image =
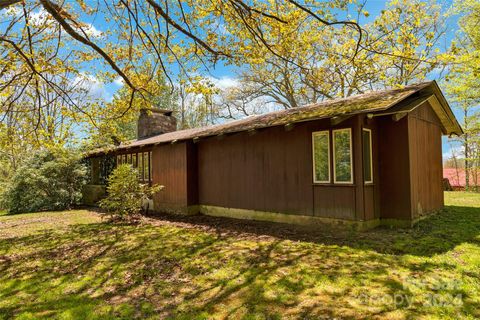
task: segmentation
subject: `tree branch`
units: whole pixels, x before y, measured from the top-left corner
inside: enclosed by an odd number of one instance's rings
[[[63,28],[71,37],[80,42],[90,47],[103,57],[112,68],[114,70],[120,75],[128,86],[133,90],[137,90],[126,74],[121,70],[113,60],[105,51],[95,44],[75,31],[70,25],[62,16],[62,14],[70,16],[60,7],[48,0],[40,0],[40,2],[47,12],[57,21],[58,21]]]

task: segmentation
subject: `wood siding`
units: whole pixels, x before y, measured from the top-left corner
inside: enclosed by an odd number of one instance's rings
[[[411,214],[410,173],[409,150],[408,123],[408,117],[404,117],[397,122],[393,121],[390,116],[386,116],[377,119],[379,136],[378,142],[380,185],[380,214],[383,219],[411,219]]]
[[[153,179],[152,183],[162,185],[165,187],[162,191],[156,194],[154,198],[154,204],[155,210],[176,211],[182,211],[188,204],[187,169],[187,144],[185,142],[176,144],[168,144],[157,146],[153,149],[152,157],[153,167]]]
[[[409,114],[409,143],[410,163],[411,199],[412,217],[415,219],[426,213],[443,208],[444,203],[442,179],[443,175],[442,162],[441,122],[427,102]]]
[[[381,199],[380,204],[381,217],[385,219],[417,219],[420,215],[443,208],[442,169],[441,124],[429,104],[425,103],[397,122],[386,116],[378,119],[379,135],[379,150],[380,190]]]
[[[221,138],[209,138],[197,143],[199,204],[223,207],[324,217],[354,220],[356,216],[357,204],[363,209],[363,198],[358,199],[356,185],[314,184],[312,170],[312,132],[331,129],[330,120],[313,121],[295,125],[293,129],[287,131],[283,126],[269,128],[251,133],[244,132]],[[337,128],[352,127],[353,142],[357,141],[357,117],[340,123]],[[358,158],[355,154],[362,148],[354,146],[354,161]],[[355,174],[358,167],[354,163],[354,180],[359,176]]]
[[[377,219],[380,218],[380,196],[381,192],[380,187],[381,186],[379,164],[379,140],[382,135],[379,131],[378,126],[376,119],[369,119],[364,116],[362,128],[370,129],[372,137],[372,165],[373,173],[372,171],[373,182],[364,185],[364,206],[365,220]]]
[[[314,204],[315,216],[322,217],[342,219],[353,220],[355,219],[355,206],[356,202],[355,191],[355,186],[314,186]]]
[[[274,212],[282,212],[294,214],[312,214],[312,192],[311,141],[306,126],[300,126],[287,133],[282,127],[263,130],[252,135],[247,133],[241,133],[226,137],[220,141],[216,138],[206,140],[198,143],[199,200],[200,204]]]

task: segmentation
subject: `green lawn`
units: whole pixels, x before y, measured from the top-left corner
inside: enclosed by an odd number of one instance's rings
[[[362,233],[331,231],[306,231],[288,226],[203,217],[151,219],[138,226],[114,225],[103,222],[97,213],[84,210],[64,212],[0,216],[0,318],[36,319],[41,318],[79,319],[132,318],[213,319],[288,319],[292,318],[315,319],[337,318],[360,319],[474,319],[480,317],[480,194],[446,193],[446,209],[441,213],[423,221],[413,229],[403,230],[382,228]]]

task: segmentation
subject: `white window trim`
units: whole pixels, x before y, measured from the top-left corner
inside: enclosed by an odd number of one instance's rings
[[[353,184],[353,160],[352,139],[352,132],[351,128],[343,128],[345,129],[340,129],[332,130],[333,160],[334,181],[334,183],[339,184]],[[336,169],[335,148],[335,134],[336,132],[340,132],[342,131],[346,131],[348,132],[350,137],[349,141],[350,153],[350,178],[352,178],[348,181],[337,181],[336,173]]]
[[[312,154],[313,174],[313,179],[314,183],[330,183],[331,181],[331,172],[330,165],[331,167],[330,156],[330,134],[329,130],[322,130],[324,131],[320,131],[312,132]],[[319,135],[323,135],[326,134],[327,138],[328,146],[328,150],[327,154],[328,158],[328,180],[322,181],[320,181],[316,180],[315,155],[315,136]]]
[[[372,134],[372,130],[367,128],[363,128],[361,132],[365,131],[369,132],[370,153],[370,168],[371,180],[365,180],[364,183],[367,184],[372,184],[373,182],[374,173],[373,170],[373,153]],[[362,137],[362,144],[363,144],[363,135]],[[363,146],[362,147],[362,151],[364,150]],[[365,165],[364,163],[363,165]]]

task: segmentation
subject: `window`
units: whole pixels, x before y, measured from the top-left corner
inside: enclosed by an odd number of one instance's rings
[[[363,156],[364,179],[365,183],[373,183],[373,178],[372,145],[372,139],[371,130],[369,129],[363,129],[362,134]]]
[[[150,183],[152,179],[153,175],[152,176],[153,169],[151,164],[152,162],[152,152],[151,151],[147,152],[133,153],[118,155],[116,158],[116,165],[125,164],[130,164],[134,168],[138,169],[138,176],[139,180],[146,183]]]
[[[351,129],[349,128],[347,129],[333,130],[333,145],[334,177],[334,183],[353,183],[352,160],[352,152],[351,133]]]
[[[144,152],[143,155],[143,165],[144,163],[143,170],[143,180],[145,181],[149,181],[149,152]]]
[[[322,131],[320,132],[313,132],[312,137],[313,159],[314,183],[330,183],[330,152],[329,131]]]

